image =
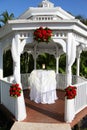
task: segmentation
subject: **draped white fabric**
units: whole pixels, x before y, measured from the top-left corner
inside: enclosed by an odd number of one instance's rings
[[[18,60],[17,56],[18,56],[17,46],[17,42],[16,38],[13,38],[12,43],[11,51],[12,53],[12,57],[14,62],[17,62]]]
[[[69,51],[68,55],[69,53],[68,58],[68,65],[71,66],[72,66],[73,62],[74,63],[76,56],[76,43],[73,37],[73,35],[71,39],[71,44],[69,44],[69,50],[67,51]]]
[[[67,77],[67,86],[73,83],[71,82],[72,80],[72,72],[71,68],[75,60],[76,56],[76,43],[74,38],[71,32],[69,35],[68,33],[68,37],[67,48],[66,53],[67,51],[67,61],[66,65]]]
[[[13,74],[14,76],[14,80],[16,83],[20,83],[20,52],[18,46],[19,42],[18,44],[18,36],[15,36],[15,38],[13,38],[12,45],[11,49],[12,55],[14,66]]]
[[[45,103],[52,104],[50,103],[55,103],[56,98],[57,100],[56,89],[56,81],[55,72],[52,70],[47,71],[49,70],[35,70],[33,71],[32,71],[29,78],[30,86],[30,99],[35,101],[36,103],[40,103],[40,102],[44,104]]]

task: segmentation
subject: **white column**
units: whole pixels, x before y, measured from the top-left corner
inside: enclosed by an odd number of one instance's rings
[[[15,63],[13,59],[13,71],[14,79],[16,83],[21,83],[20,70],[20,55],[17,56],[17,61]]]
[[[33,56],[34,60],[34,68],[36,71],[36,61],[37,57],[36,53],[37,43],[34,47],[34,52]]]
[[[75,75],[79,76],[80,70],[80,57],[81,56],[77,57],[77,74]]]
[[[66,66],[67,66],[66,69],[66,78],[67,86],[66,87],[70,85],[71,85],[72,81],[72,70],[70,69],[72,69],[70,65],[69,67],[67,63]]]
[[[80,70],[80,55],[83,49],[83,46],[79,46],[77,49],[76,57],[77,59],[77,70],[76,75],[79,76]]]
[[[3,49],[2,49],[2,46],[0,45],[0,79],[2,79],[3,78]],[[0,43],[1,44],[1,43]]]
[[[67,79],[67,83],[66,87],[72,84],[72,66],[75,60],[76,56],[76,43],[74,37],[72,33],[68,33],[67,45],[66,50],[66,72],[67,76],[66,81]],[[74,111],[75,107],[74,105],[74,101],[73,100],[75,99],[71,100],[71,98],[69,103],[68,101],[70,100],[65,98],[65,121],[67,122],[71,122],[73,119],[75,115]],[[71,106],[71,110],[70,108]]]
[[[34,58],[34,68],[36,71],[36,55]]]
[[[59,57],[56,57],[56,74],[60,73],[59,72]]]
[[[57,88],[61,87],[59,85],[59,74],[58,76],[59,72],[59,56],[56,56],[56,88]]]
[[[73,34],[69,33],[68,36],[66,47],[66,78],[67,86],[66,87],[71,84],[72,80],[72,74],[71,65],[69,64],[70,60],[71,50],[72,45],[71,47],[72,41],[71,43],[72,35]]]
[[[20,51],[21,53],[20,48],[21,48],[20,45],[21,45],[19,39],[19,35],[15,35],[15,37],[13,38],[11,51],[12,53],[14,67],[13,74],[14,74],[14,78],[15,82],[19,84],[22,89],[20,74]],[[15,109],[15,114],[14,112],[16,120],[21,121],[25,119],[26,117],[26,113],[25,104],[23,92],[22,92],[21,96],[16,99],[15,102],[16,102]]]

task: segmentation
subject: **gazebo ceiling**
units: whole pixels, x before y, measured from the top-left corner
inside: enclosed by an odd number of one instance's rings
[[[59,54],[64,53],[63,50],[62,46],[60,44],[52,42],[48,43],[41,42],[39,43],[33,43],[35,42],[27,44],[26,44],[24,48],[24,51],[26,51],[33,54],[36,49],[36,54],[41,54],[41,52],[44,53],[45,52],[51,54],[56,55],[56,52]],[[57,52],[57,51],[58,51],[59,52]]]

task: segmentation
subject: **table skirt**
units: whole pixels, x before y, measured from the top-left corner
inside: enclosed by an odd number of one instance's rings
[[[55,90],[54,90],[47,92],[42,93],[38,91],[37,91],[33,88],[32,87],[30,94],[30,100],[34,100],[36,103],[49,104],[55,103],[55,100],[59,99],[58,98]]]

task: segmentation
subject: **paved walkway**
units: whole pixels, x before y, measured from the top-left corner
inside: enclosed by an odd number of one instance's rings
[[[53,123],[55,124],[49,123],[35,123],[21,122],[15,122],[11,129],[12,130],[71,130],[71,128],[69,124],[64,124],[66,123],[62,124],[64,123],[60,124]]]

